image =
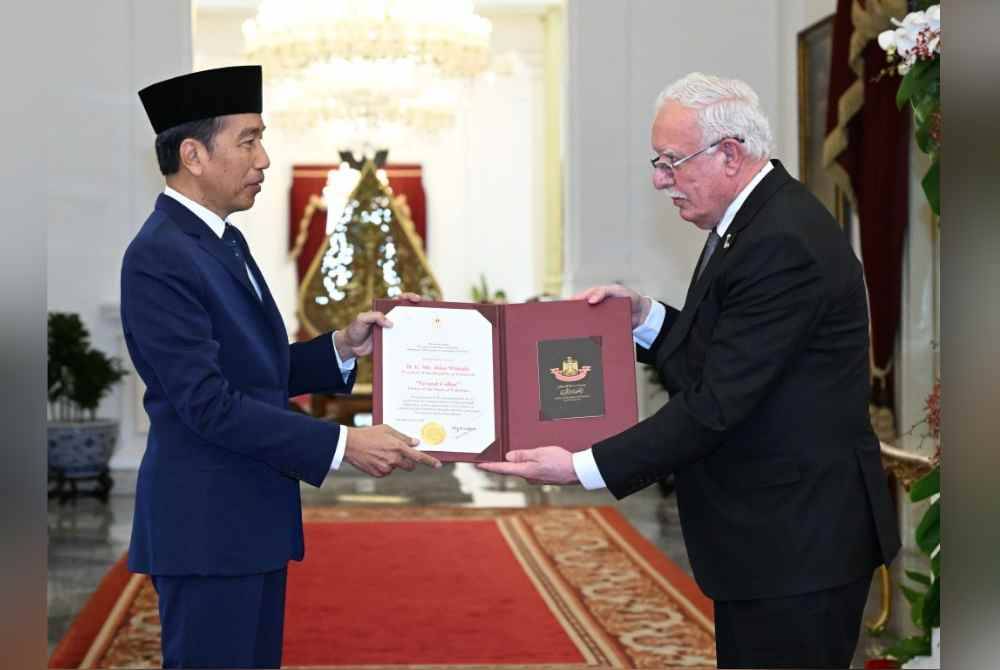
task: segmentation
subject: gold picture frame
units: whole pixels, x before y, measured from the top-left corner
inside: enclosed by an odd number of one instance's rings
[[[829,15],[797,33],[798,128],[799,132],[799,178],[832,213],[840,226],[847,230],[852,215],[849,198],[825,170],[822,163],[823,147],[826,134],[826,121],[832,54],[834,15]]]

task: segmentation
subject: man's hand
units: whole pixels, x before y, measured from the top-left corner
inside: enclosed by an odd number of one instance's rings
[[[633,290],[618,284],[591,287],[574,295],[570,299],[579,300],[587,300],[589,304],[597,304],[609,297],[625,297],[630,299],[631,305],[632,326],[633,330],[643,323],[649,314],[653,302],[648,298],[640,295]]]
[[[337,331],[334,335],[334,343],[341,360],[369,355],[373,349],[372,336],[372,330],[376,325],[385,328],[391,328],[393,324],[382,312],[365,312],[358,315],[346,329]],[[417,304],[422,299],[419,295],[411,293],[402,293],[399,298]]]
[[[560,446],[545,446],[533,449],[509,451],[506,456],[507,462],[494,462],[477,464],[480,469],[499,474],[519,476],[534,484],[573,484],[579,482],[573,465],[571,453]]]
[[[356,468],[373,477],[380,478],[390,474],[396,467],[412,472],[418,463],[436,468],[442,467],[440,461],[425,453],[413,448],[419,442],[399,432],[387,425],[382,424],[374,426],[349,429],[344,458]]]

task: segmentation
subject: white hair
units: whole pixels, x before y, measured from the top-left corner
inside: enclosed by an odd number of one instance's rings
[[[760,107],[759,98],[755,91],[745,82],[737,79],[727,79],[694,71],[668,86],[657,96],[654,113],[658,113],[667,101],[673,101],[696,111],[702,133],[703,144],[711,144],[727,137],[739,137],[744,139],[744,150],[748,155],[758,158],[766,158],[770,156],[773,140],[769,122]]]

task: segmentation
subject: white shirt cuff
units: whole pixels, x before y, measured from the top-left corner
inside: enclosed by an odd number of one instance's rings
[[[583,487],[588,490],[594,490],[606,488],[606,484],[598,468],[591,449],[586,450],[574,453],[572,456],[573,467],[577,477]]]
[[[346,448],[348,430],[349,430],[347,426],[341,425],[338,440],[337,446],[330,468],[332,470],[337,470],[341,464]]]
[[[337,364],[341,371],[344,382],[347,382],[351,373],[354,369],[356,364],[356,358],[352,357],[342,361],[336,346],[336,342],[334,338],[336,331],[331,334],[331,339],[333,342],[333,347]]]
[[[655,300],[651,300],[652,305],[648,315],[644,322],[633,330],[633,338],[636,343],[646,349],[651,349],[654,342],[662,329],[666,314],[665,308],[662,303]]]

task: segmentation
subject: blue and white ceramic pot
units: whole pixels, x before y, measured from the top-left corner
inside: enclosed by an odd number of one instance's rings
[[[64,421],[49,421],[48,426],[48,467],[59,470],[64,477],[70,479],[96,476],[107,467],[117,442],[119,423],[115,420],[99,419],[95,421],[76,422]]]

